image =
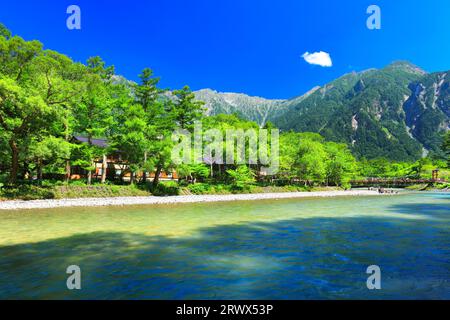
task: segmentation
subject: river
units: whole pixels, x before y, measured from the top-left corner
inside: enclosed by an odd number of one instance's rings
[[[50,209],[0,212],[0,298],[51,299],[402,299],[450,299],[450,193],[419,193],[413,192],[395,196],[348,197],[313,199],[294,199],[192,204],[113,207]],[[66,267],[77,264],[81,270],[81,290],[68,290],[66,284]],[[366,268],[371,265],[378,265],[381,271],[381,290],[368,290]]]

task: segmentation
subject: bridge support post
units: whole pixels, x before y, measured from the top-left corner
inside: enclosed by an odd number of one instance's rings
[[[433,181],[437,181],[438,179],[439,171],[440,170],[436,169],[432,171],[432,179]]]

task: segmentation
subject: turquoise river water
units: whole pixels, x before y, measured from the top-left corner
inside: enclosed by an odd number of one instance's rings
[[[396,196],[351,197],[312,199],[296,199],[194,204],[88,208],[74,208],[16,211],[0,211],[0,298],[51,299],[361,299],[450,299],[450,193],[408,193]],[[78,265],[81,270],[81,290],[68,290],[66,284],[68,265]],[[381,290],[368,290],[366,268],[371,265],[378,265],[381,270]]]

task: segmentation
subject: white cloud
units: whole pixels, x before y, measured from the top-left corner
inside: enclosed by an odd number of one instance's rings
[[[321,51],[320,52],[308,53],[310,52],[305,52],[302,56],[307,63],[317,65],[324,67],[331,67],[332,65],[332,61],[329,53]]]

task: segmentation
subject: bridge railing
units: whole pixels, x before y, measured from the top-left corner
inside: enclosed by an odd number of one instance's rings
[[[353,180],[349,182],[353,185],[402,185],[423,184],[435,183],[438,182],[445,183],[449,182],[444,179],[420,179],[400,178],[366,178],[368,179],[357,180]]]

